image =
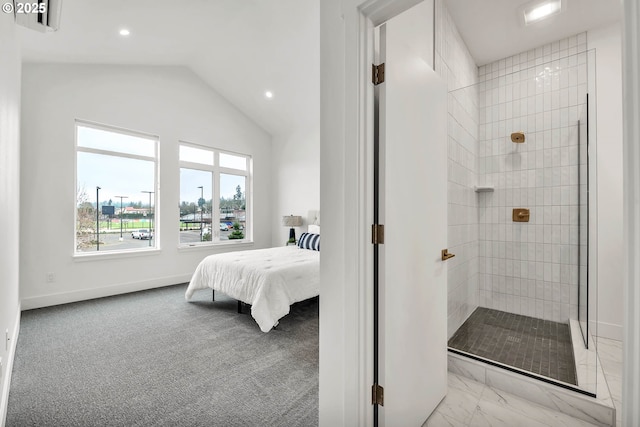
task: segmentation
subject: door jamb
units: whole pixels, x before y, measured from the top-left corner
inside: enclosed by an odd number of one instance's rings
[[[358,139],[357,143],[359,191],[357,222],[358,235],[364,238],[359,239],[358,274],[358,338],[359,365],[358,370],[359,385],[356,398],[359,425],[373,425],[373,411],[371,405],[371,388],[373,381],[373,249],[370,235],[373,222],[373,185],[372,181],[374,164],[373,154],[374,138],[373,120],[374,90],[371,80],[371,65],[374,61],[374,28],[424,0],[367,0],[357,7],[358,15],[357,42],[358,71],[357,84],[360,92],[357,101],[358,115]]]

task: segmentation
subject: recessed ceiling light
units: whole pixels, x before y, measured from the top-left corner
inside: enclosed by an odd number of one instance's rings
[[[121,29],[119,32],[120,35],[123,36],[128,36],[130,35],[130,31],[127,29]]]
[[[266,91],[265,93],[265,97],[269,99],[273,98],[273,93],[270,91]]]
[[[537,2],[528,7],[524,10],[524,14],[525,24],[530,24],[541,20],[556,14],[560,12],[562,8],[561,0],[549,0],[542,2]]]

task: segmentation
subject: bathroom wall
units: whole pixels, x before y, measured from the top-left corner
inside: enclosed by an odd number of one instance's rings
[[[480,115],[478,161],[478,183],[495,186],[495,191],[478,193],[479,251],[479,305],[519,314],[557,321],[565,321],[578,315],[579,210],[578,184],[579,158],[577,121],[582,111],[587,90],[586,32],[479,67],[479,107]],[[512,221],[512,208],[530,208],[530,222],[522,223]],[[523,130],[527,138],[524,144],[511,143],[510,133]]]
[[[449,91],[466,87],[470,88],[448,93],[448,175],[447,179],[448,191],[448,249],[455,257],[447,261],[448,271],[448,338],[452,335],[478,305],[478,230],[477,199],[474,190],[477,178],[478,132],[478,94],[476,85],[478,69],[442,0],[436,0],[435,71],[446,80]]]
[[[599,108],[597,114],[597,135],[599,143],[597,147],[598,242],[597,262],[598,268],[598,315],[597,336],[621,340],[623,336],[623,315],[622,302],[624,298],[623,285],[624,257],[623,208],[623,142],[622,103],[623,95],[622,86],[621,25],[617,24],[592,30],[587,33],[588,48],[596,51],[596,76]]]

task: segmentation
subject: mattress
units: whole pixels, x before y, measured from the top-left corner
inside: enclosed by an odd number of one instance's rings
[[[290,305],[319,295],[319,251],[302,249],[297,246],[286,246],[264,249],[232,252],[207,256],[197,267],[184,296],[188,301],[196,290],[209,288],[251,305],[251,314],[263,332],[269,332],[281,318],[288,314]]]

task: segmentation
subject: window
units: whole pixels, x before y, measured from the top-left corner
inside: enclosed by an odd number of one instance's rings
[[[75,232],[75,253],[107,252],[152,249],[156,247],[155,231],[157,227],[155,219],[155,198],[157,186],[157,151],[158,137],[77,121],[76,126],[76,209]]]
[[[233,241],[248,241],[252,229],[250,218],[250,174],[251,156],[225,152],[217,149],[201,147],[181,142],[179,149],[180,161],[180,245],[187,246]]]

